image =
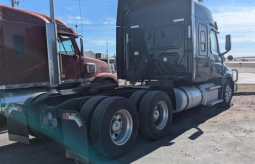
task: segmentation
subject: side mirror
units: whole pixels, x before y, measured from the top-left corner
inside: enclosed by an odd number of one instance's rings
[[[220,54],[220,57],[222,57],[226,54],[231,50],[231,35],[226,35],[226,41],[225,46],[226,52]]]
[[[84,56],[84,50],[83,41],[83,37],[81,35],[80,40],[80,47],[81,55]]]
[[[231,49],[231,35],[226,35],[226,39],[225,48],[227,52],[228,50],[228,53]]]
[[[232,55],[229,55],[227,59],[230,61],[232,61],[234,59]]]

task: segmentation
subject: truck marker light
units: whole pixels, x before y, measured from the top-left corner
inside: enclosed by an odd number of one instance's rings
[[[68,120],[69,118],[69,116],[64,114],[63,115],[63,119]]]
[[[191,26],[188,26],[188,38],[191,38]]]
[[[66,120],[72,120],[76,122],[79,127],[83,126],[82,125],[82,122],[77,116],[75,113],[64,113],[63,115],[63,119]]]
[[[180,19],[173,20],[173,22],[179,22],[184,21],[184,18]]]
[[[88,66],[88,71],[90,72],[92,70],[92,66]]]
[[[48,124],[48,120],[47,117],[44,117],[43,119],[43,123],[47,125]]]
[[[18,112],[22,112],[22,109],[21,108],[17,108],[17,109]]]
[[[50,122],[51,121],[53,117],[51,113],[50,112],[47,114],[47,118]]]
[[[137,25],[133,25],[135,26],[131,26],[131,28],[139,28],[141,26]]]
[[[55,117],[52,121],[52,125],[56,127],[58,123],[56,118]]]

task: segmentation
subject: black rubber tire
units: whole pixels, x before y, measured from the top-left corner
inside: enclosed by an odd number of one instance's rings
[[[224,84],[222,92],[223,92],[222,95],[223,95],[222,99],[223,97],[223,102],[218,105],[221,107],[230,107],[231,105],[231,101],[233,97],[233,91],[232,87],[233,88],[231,83],[230,80],[226,79],[225,83]],[[226,100],[225,93],[227,86],[229,86],[230,87],[232,91],[232,93],[231,97],[229,101]]]
[[[139,117],[139,131],[141,136],[154,140],[158,140],[164,138],[168,131],[172,121],[172,104],[170,99],[166,93],[161,91],[151,91],[146,94],[145,95],[142,100],[139,107],[139,113],[138,111]],[[156,128],[156,126],[154,122],[154,118],[153,116],[155,108],[155,107],[160,101],[164,101],[166,104],[168,108],[168,119],[166,124],[164,128],[160,130]]]
[[[105,99],[97,106],[96,111],[95,110],[91,123],[91,137],[92,143],[94,147],[100,154],[113,158],[117,158],[122,156],[126,154],[133,146],[136,140],[138,133],[139,124],[138,115],[135,106],[128,99],[119,97],[110,97]],[[133,129],[131,135],[129,139],[125,144],[121,145],[116,145],[112,140],[110,134],[111,127],[110,127],[112,119],[116,113],[122,109],[126,109],[128,111],[132,118],[133,125]]]
[[[148,91],[144,90],[140,90],[142,91],[137,91],[132,94],[129,99],[135,106],[137,109],[138,112],[139,110],[139,106],[141,102],[141,101],[144,96]]]
[[[81,109],[80,114],[83,119],[85,122],[86,128],[87,126],[87,131],[90,132],[90,128],[92,117],[97,107],[103,100],[107,98],[106,96],[98,96],[94,97],[90,99],[85,103]]]

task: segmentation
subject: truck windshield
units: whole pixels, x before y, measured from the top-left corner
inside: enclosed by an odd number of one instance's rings
[[[70,55],[75,55],[75,52],[73,44],[71,40],[68,36],[59,36],[58,45],[58,53]]]

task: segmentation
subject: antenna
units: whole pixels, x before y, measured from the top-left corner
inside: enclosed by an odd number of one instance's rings
[[[106,40],[106,47],[107,49],[106,49],[107,61],[109,59],[108,55],[108,40]]]
[[[80,0],[79,0],[79,4],[80,14],[81,25],[82,37],[83,35],[83,31],[82,18],[81,9]]]
[[[83,29],[82,18],[81,9],[80,0],[79,1],[79,6],[80,14],[81,26],[81,30],[82,38],[84,38],[83,33]],[[84,44],[84,39],[83,41],[83,46]],[[77,26],[77,24],[75,25]],[[76,28],[77,28],[78,27],[76,27]]]

